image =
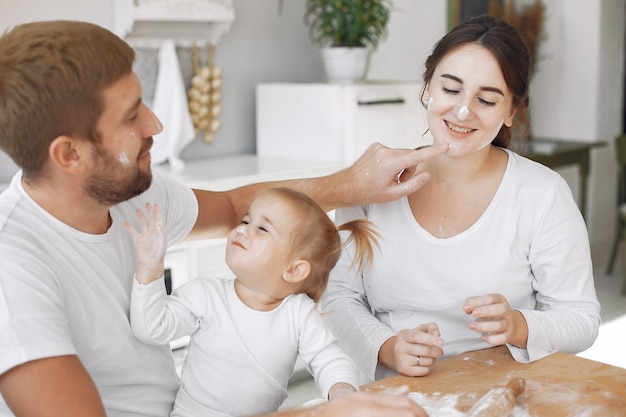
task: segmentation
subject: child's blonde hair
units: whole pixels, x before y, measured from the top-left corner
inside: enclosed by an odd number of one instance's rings
[[[305,293],[317,303],[327,286],[329,273],[336,264],[341,254],[342,246],[339,232],[344,230],[352,232],[346,243],[355,242],[355,258],[352,263],[360,269],[372,262],[374,251],[374,246],[378,246],[377,239],[379,235],[375,229],[373,223],[366,219],[356,219],[341,225],[338,228],[318,204],[305,194],[288,188],[269,188],[260,193],[276,196],[292,207],[296,218],[301,222],[295,228],[290,237],[292,244],[292,253],[308,261],[311,265],[311,270],[309,275],[302,283],[297,293]]]

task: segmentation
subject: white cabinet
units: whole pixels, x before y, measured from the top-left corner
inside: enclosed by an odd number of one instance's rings
[[[257,155],[262,156],[316,159],[348,164],[355,161],[372,142],[379,142],[390,147],[414,148],[419,145],[430,143],[430,136],[426,134],[426,112],[419,99],[422,85],[415,83],[390,83],[379,82],[347,85],[333,84],[280,83],[256,85],[256,109]]]

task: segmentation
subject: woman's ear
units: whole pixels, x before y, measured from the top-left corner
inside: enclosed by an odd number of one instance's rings
[[[83,141],[78,142],[72,137],[63,135],[55,138],[51,143],[49,147],[49,156],[52,163],[59,168],[63,170],[75,173],[81,172],[84,168],[84,160],[82,154],[86,152],[86,148],[83,144]]]
[[[291,283],[296,283],[301,281],[307,278],[310,274],[311,266],[309,262],[305,260],[296,260],[283,274],[283,278],[286,282]]]
[[[513,124],[513,122],[517,109],[514,107],[513,107],[510,114],[504,121],[504,125],[510,128]]]

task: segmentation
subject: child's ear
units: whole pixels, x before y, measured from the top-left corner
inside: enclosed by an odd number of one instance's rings
[[[285,271],[283,275],[283,279],[287,282],[292,283],[296,283],[301,281],[307,278],[310,273],[311,266],[309,262],[305,260],[297,260]]]

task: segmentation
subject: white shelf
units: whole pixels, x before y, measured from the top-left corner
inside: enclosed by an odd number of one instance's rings
[[[114,32],[136,47],[158,47],[163,41],[171,39],[179,46],[190,47],[194,44],[210,42],[214,45],[218,44],[221,39],[230,29],[235,18],[234,0],[114,0]]]

